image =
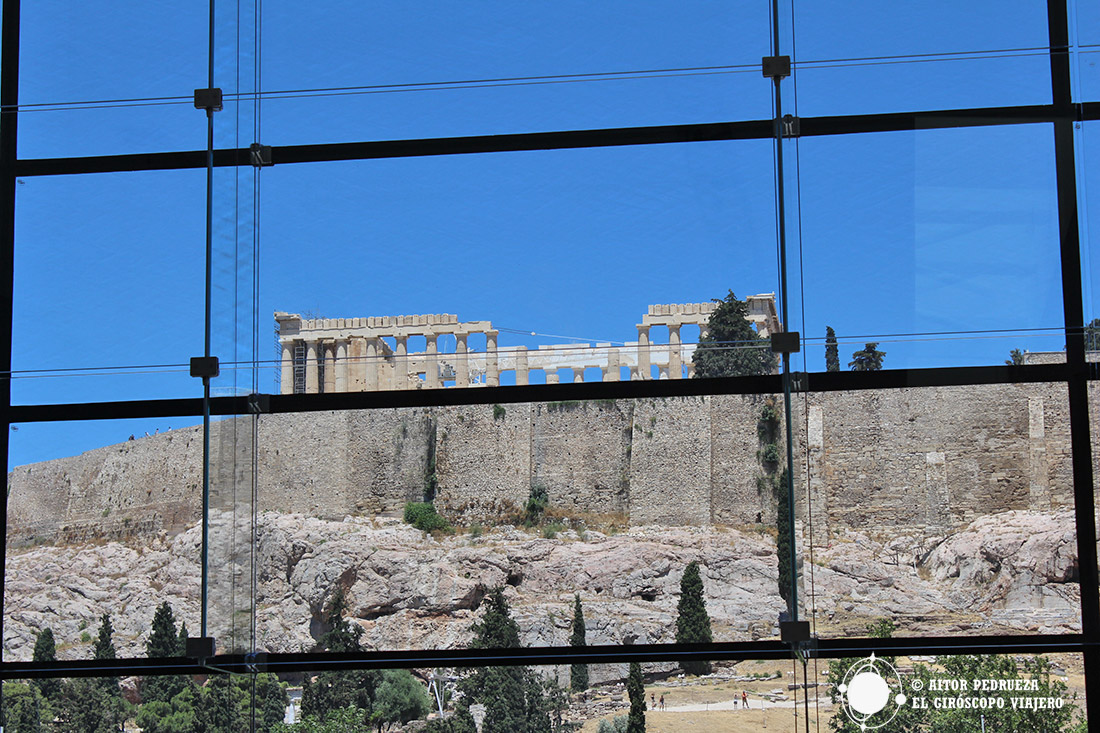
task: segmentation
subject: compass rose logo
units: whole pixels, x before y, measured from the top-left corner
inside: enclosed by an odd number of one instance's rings
[[[878,658],[872,653],[869,658],[858,661],[849,668],[841,684],[837,687],[846,715],[864,731],[878,729],[892,721],[907,700],[903,693],[900,676],[895,667],[887,661]]]

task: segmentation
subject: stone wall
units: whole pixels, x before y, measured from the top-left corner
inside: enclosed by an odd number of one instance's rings
[[[400,512],[405,503],[434,492],[437,506],[456,522],[488,521],[510,508],[521,509],[532,487],[546,487],[552,506],[566,513],[623,514],[634,524],[730,524],[775,523],[775,498],[757,479],[764,473],[757,424],[767,396],[729,396],[394,409],[264,416],[259,418],[256,493],[259,509],[339,519],[346,515]],[[995,385],[794,395],[792,410],[797,511],[812,524],[818,542],[834,527],[915,528],[935,535],[987,513],[1012,509],[1050,509],[1072,504],[1067,398],[1061,385]],[[201,485],[201,429],[188,428],[90,451],[79,456],[15,468],[9,475],[9,535],[12,540],[79,540],[91,537],[177,531],[198,517]],[[213,437],[215,506],[251,499],[251,421],[247,417],[215,423]]]

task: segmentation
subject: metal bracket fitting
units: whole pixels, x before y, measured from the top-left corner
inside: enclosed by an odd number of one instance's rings
[[[221,88],[210,88],[206,89],[194,89],[194,107],[197,109],[204,109],[208,111],[221,111],[223,108],[223,97]]]
[[[781,79],[790,76],[791,72],[791,60],[789,56],[770,56],[762,58],[762,70],[764,76],[774,79]]]
[[[255,167],[265,167],[273,165],[272,152],[272,147],[253,142],[250,147],[250,162]]]
[[[215,356],[208,357],[192,357],[190,360],[190,376],[197,377],[205,379],[218,377],[220,373],[219,359]]]

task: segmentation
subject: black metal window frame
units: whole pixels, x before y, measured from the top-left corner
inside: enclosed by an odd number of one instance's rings
[[[204,665],[196,660],[128,658],[110,661],[0,662],[0,679],[133,674],[177,674],[219,670],[239,673],[420,666],[478,666],[653,661],[790,658],[795,650],[813,657],[832,658],[865,653],[1080,653],[1084,658],[1088,718],[1100,721],[1100,585],[1098,581],[1092,452],[1089,424],[1088,384],[1100,376],[1086,360],[1074,136],[1075,124],[1100,119],[1100,102],[1073,102],[1068,25],[1068,0],[1047,0],[1052,104],[800,118],[800,137],[1042,123],[1050,126],[1054,141],[1064,319],[1068,360],[1063,364],[883,370],[871,373],[808,373],[804,392],[877,390],[909,387],[1058,382],[1067,386],[1083,629],[1079,634],[1051,635],[819,639],[801,648],[778,641],[717,643],[706,645],[664,644],[476,650],[380,651],[352,655],[327,653],[221,655]],[[266,413],[280,413],[427,406],[737,394],[783,393],[783,376],[523,386],[391,392],[270,395],[259,401],[244,396],[24,405],[11,404],[11,356],[16,178],[130,171],[172,170],[251,165],[249,148],[77,157],[19,159],[17,153],[20,0],[3,0],[0,74],[0,297],[5,315],[0,318],[0,455],[8,456],[10,426],[20,423],[162,417],[254,414],[259,404]],[[729,122],[271,147],[273,164],[355,160],[776,138],[776,119]],[[0,541],[0,564],[6,560],[6,542]],[[6,517],[7,486],[0,499]]]

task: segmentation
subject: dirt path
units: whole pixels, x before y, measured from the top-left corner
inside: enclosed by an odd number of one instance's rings
[[[770,702],[757,699],[749,699],[749,708],[742,707],[740,697],[731,700],[714,703],[688,704],[684,705],[668,706],[663,709],[655,709],[651,712],[663,713],[670,712],[694,712],[742,710],[743,711],[779,708],[791,709],[797,705],[800,709],[805,703],[801,700],[793,700],[777,702]],[[828,699],[822,698],[816,700],[811,698],[810,707],[831,708],[831,703]]]

